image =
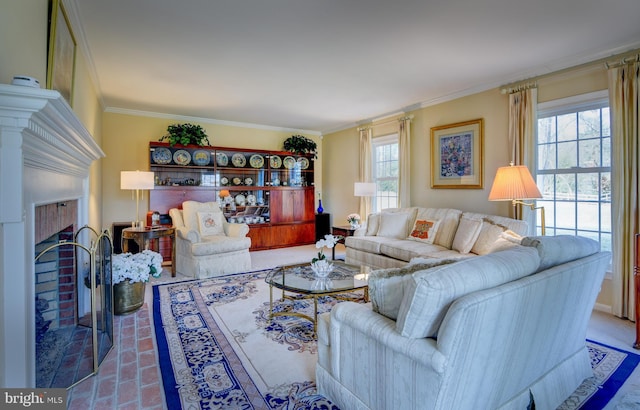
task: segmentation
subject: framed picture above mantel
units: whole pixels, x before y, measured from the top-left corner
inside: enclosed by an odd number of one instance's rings
[[[48,57],[47,72],[47,88],[58,91],[71,106],[72,104],[75,69],[76,49],[77,44],[66,12],[61,0],[50,0]]]
[[[432,165],[431,174],[431,188],[440,189],[483,189],[483,118],[469,121],[435,127],[431,128],[431,150],[432,156],[431,161]]]

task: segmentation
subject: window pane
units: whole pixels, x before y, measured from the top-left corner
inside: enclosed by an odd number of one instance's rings
[[[590,200],[597,201],[599,197],[599,173],[589,173],[587,174],[577,174],[578,186],[578,199],[583,200]]]
[[[605,167],[611,167],[611,139],[612,138],[608,137],[602,139],[602,166]]]
[[[542,170],[553,169],[557,169],[556,160],[556,144],[544,144],[538,146],[538,169]]]
[[[568,200],[572,201],[576,199],[575,196],[575,174],[557,174],[556,177],[556,199],[561,200]]]
[[[600,196],[600,201],[606,201],[611,202],[611,176],[610,172],[602,172],[600,178],[601,189]]]
[[[600,166],[601,148],[600,139],[588,139],[590,140],[579,141],[579,166],[591,168]]]
[[[573,229],[576,228],[576,223],[575,202],[558,202],[556,205],[556,214],[557,212],[556,226],[561,229],[564,228],[569,228]]]
[[[609,107],[606,107],[602,109],[601,119],[602,123],[602,136],[605,137],[609,137],[611,136],[610,127],[610,112]]]
[[[576,114],[567,114],[565,115],[561,115],[557,117],[558,126],[557,137],[558,141],[564,141],[573,140],[577,139],[577,125]]]
[[[583,111],[578,113],[579,128],[579,138],[581,139],[597,137],[600,137],[600,109],[592,110]]]
[[[539,119],[538,124],[538,141],[540,144],[547,143],[555,142],[556,140],[555,116],[553,117],[543,118]]]
[[[572,168],[577,166],[577,141],[571,142],[557,143],[558,157],[558,166],[557,168],[561,169]]]
[[[600,208],[598,203],[582,202],[577,202],[577,218],[580,222],[580,228],[585,230],[598,231],[600,226],[599,222],[600,222],[599,214]]]

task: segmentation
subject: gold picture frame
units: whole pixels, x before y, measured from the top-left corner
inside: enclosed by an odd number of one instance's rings
[[[66,12],[61,0],[53,0],[50,2],[49,27],[48,58],[47,69],[47,88],[58,91],[70,105],[72,105],[75,70],[75,65],[77,44]]]
[[[431,177],[431,188],[442,189],[483,189],[483,118],[431,128],[431,152],[432,156]]]

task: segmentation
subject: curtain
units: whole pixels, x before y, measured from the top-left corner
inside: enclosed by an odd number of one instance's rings
[[[617,63],[607,64],[612,138],[612,224],[615,228],[612,236],[613,262],[613,315],[636,320],[634,306],[635,301],[633,280],[634,252],[634,235],[639,232],[640,222],[638,192],[640,175],[639,132],[640,115],[639,106],[640,95],[638,78],[640,67],[640,54],[630,62],[623,60]]]
[[[523,165],[527,166],[535,180],[535,167],[536,126],[537,118],[536,114],[537,108],[537,88],[533,85],[525,85],[510,91],[509,97],[509,128],[508,130],[511,160],[514,165]],[[528,221],[530,227],[535,227],[535,213],[528,207],[518,206],[514,207],[512,217]]]
[[[404,117],[399,120],[399,129],[398,133],[399,139],[399,167],[398,190],[398,207],[410,207],[410,171],[410,131],[411,117]]]
[[[369,127],[359,129],[360,156],[359,163],[359,182],[371,182],[372,170],[372,129]],[[371,197],[360,197],[359,213],[363,221],[366,220],[371,211]]]

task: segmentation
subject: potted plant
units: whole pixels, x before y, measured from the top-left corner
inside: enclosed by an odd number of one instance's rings
[[[150,276],[160,277],[162,270],[162,264],[163,258],[159,253],[149,250],[145,250],[135,254],[128,253],[116,254],[112,256],[112,273],[114,314],[119,315],[126,314],[134,312],[144,304],[145,284],[149,280]]]
[[[315,159],[317,155],[316,151],[317,145],[314,141],[308,138],[301,135],[293,135],[285,140],[283,145],[285,150],[298,154],[313,154]]]
[[[167,134],[161,137],[160,141],[167,140],[171,146],[178,144],[185,145],[192,144],[201,146],[210,145],[207,134],[201,126],[187,123],[183,124],[177,124],[169,125],[167,129]]]

